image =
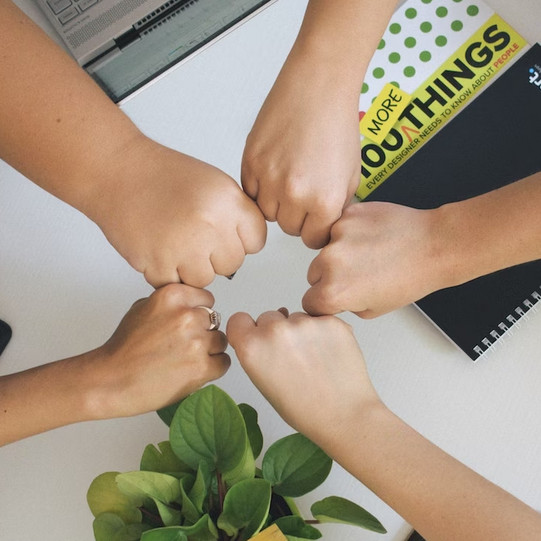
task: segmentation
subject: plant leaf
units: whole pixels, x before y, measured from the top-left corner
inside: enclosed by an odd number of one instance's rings
[[[322,534],[319,530],[308,524],[299,516],[286,516],[278,519],[275,522],[284,535],[289,536],[293,536],[300,539],[308,539],[312,540],[321,538]]]
[[[138,541],[145,528],[144,524],[126,524],[118,515],[111,513],[103,513],[93,520],[93,526],[94,536],[96,541]]]
[[[312,516],[321,522],[333,522],[354,525],[372,531],[380,533],[386,533],[386,530],[376,517],[375,517],[363,508],[355,503],[343,498],[335,496],[331,496],[314,503],[311,507]]]
[[[145,532],[141,538],[141,541],[188,541],[186,534],[182,530],[182,528],[172,526],[174,527],[167,527],[154,529],[149,531]]]
[[[180,482],[181,504],[182,509],[181,514],[190,526],[198,522],[202,514],[197,508],[188,495],[187,491],[192,488],[193,480],[188,486],[187,484],[188,480],[183,478]]]
[[[119,472],[105,472],[94,479],[89,488],[87,494],[87,501],[92,514],[96,517],[105,513],[112,513],[118,516],[127,524],[136,523],[140,523],[142,519],[141,511],[137,508],[142,505],[144,499],[137,497],[131,497],[124,494],[119,490],[115,480]]]
[[[181,400],[163,408],[156,411],[161,420],[168,426],[170,426],[175,413],[182,401]]]
[[[293,515],[297,515],[302,517],[301,513],[294,499],[289,497],[284,497],[284,499],[286,503],[290,509]]]
[[[141,541],[184,541],[188,539],[191,541],[214,541],[218,539],[218,532],[214,524],[208,515],[204,515],[195,525],[189,526],[174,526],[154,529],[147,532],[141,537]]]
[[[263,447],[263,437],[262,432],[258,423],[258,413],[253,407],[244,403],[238,404],[238,406],[243,416],[245,423],[250,444],[254,458],[256,460],[259,456]]]
[[[200,462],[195,480],[188,494],[189,498],[193,503],[195,507],[200,514],[204,513],[203,507],[206,500],[211,482],[210,473],[207,464],[204,462]]]
[[[269,512],[272,491],[270,483],[263,479],[248,479],[238,483],[231,487],[224,498],[223,511],[217,521],[218,527],[225,531],[229,536],[237,536],[238,532],[242,530],[241,534],[238,539],[241,541],[248,539],[258,532],[265,523]]]
[[[160,501],[161,500],[154,499],[157,509],[164,526],[175,526],[181,524],[181,511],[170,506]]]
[[[274,492],[282,496],[297,497],[304,495],[317,487],[327,478],[332,466],[332,459],[325,454],[320,448],[304,436],[296,432],[277,441],[266,451],[262,464],[263,477],[272,484]]]
[[[142,471],[133,471],[116,475],[116,482],[119,489],[122,493],[131,498],[138,498],[143,499],[148,497],[166,504],[180,501],[180,491],[179,480],[175,477],[163,473]]]
[[[170,440],[173,451],[180,459],[195,470],[201,461],[207,462],[210,472],[217,470],[223,473],[233,470],[243,458],[246,448],[249,444],[243,417],[238,407],[226,393],[214,385],[210,385],[197,391],[182,401],[174,416],[170,429]]]
[[[189,539],[191,541],[213,541],[218,539],[218,531],[214,523],[208,514],[204,514],[195,525],[182,527],[182,529]]]
[[[236,467],[232,470],[223,474],[222,478],[228,488],[241,481],[247,479],[253,479],[256,471],[255,462],[251,447],[250,445],[246,445],[245,449],[245,453],[242,459]]]
[[[158,442],[158,448],[151,444],[147,445],[143,453],[140,464],[140,470],[145,471],[149,471],[172,474],[187,473],[193,473],[192,469],[181,461],[173,452],[169,441]]]

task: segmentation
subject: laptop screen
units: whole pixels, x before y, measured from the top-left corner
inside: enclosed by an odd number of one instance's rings
[[[204,1],[188,1],[176,10],[166,13],[164,17],[141,29],[136,38],[111,54],[106,54],[83,66],[115,103],[120,102],[135,91],[231,29],[261,8],[275,0],[208,0]]]

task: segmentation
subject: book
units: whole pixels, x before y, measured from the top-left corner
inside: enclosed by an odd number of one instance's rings
[[[498,188],[535,173],[541,170],[541,46],[537,44],[530,48],[441,130],[415,152],[395,171],[365,197],[366,201],[387,201],[418,208],[435,208],[449,202],[464,200]],[[473,360],[477,360],[496,345],[541,300],[541,259],[499,271],[458,286],[436,292],[415,303],[422,312]],[[502,229],[501,235],[514,234]]]
[[[443,0],[408,0],[393,16],[367,71],[359,102],[359,109],[362,157],[361,181],[357,190],[358,199],[364,199],[391,175],[395,172],[520,55],[527,43],[523,38],[488,6],[481,1]]]

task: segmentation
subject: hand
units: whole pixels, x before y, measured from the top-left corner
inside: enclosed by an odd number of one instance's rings
[[[346,90],[344,85],[337,84],[333,71],[289,59],[264,104],[248,137],[242,161],[242,184],[246,193],[256,201],[267,220],[276,221],[287,234],[301,236],[305,244],[312,248],[320,248],[328,242],[330,227],[340,217],[344,205],[349,202],[359,183],[360,173],[360,147],[358,117],[358,92]]]
[[[324,440],[332,441],[335,429],[359,422],[359,412],[379,400],[368,378],[363,358],[350,326],[332,315],[314,318],[302,313],[295,313],[288,316],[284,308],[280,311],[263,313],[255,322],[247,313],[236,313],[228,320],[227,335],[243,368],[253,382],[288,424],[319,444]]]
[[[92,402],[100,409],[93,418],[104,418],[130,416],[155,410],[177,401],[205,384],[222,376],[227,370],[230,364],[229,356],[225,353],[227,338],[223,332],[215,330],[209,331],[209,313],[198,306],[212,307],[214,300],[209,292],[178,284],[171,284],[155,291],[149,298],[136,301],[108,342],[93,352],[90,363],[85,367],[93,382],[98,382]]]
[[[234,180],[215,167],[144,138],[142,142],[132,145],[126,156],[121,156],[116,167],[110,166],[112,177],[105,194],[101,194],[90,215],[101,228],[110,242],[135,269],[144,273],[146,280],[155,287],[180,281],[195,287],[206,287],[217,274],[229,276],[238,270],[246,254],[258,252],[265,244],[266,226],[263,216],[255,204],[244,193]]]
[[[453,284],[444,264],[447,253],[454,251],[442,241],[440,229],[435,219],[436,211],[420,210],[389,203],[366,202],[351,205],[345,210],[343,216],[332,228],[330,242],[311,263],[308,272],[308,280],[311,287],[303,297],[303,308],[311,315],[334,314],[344,311],[351,311],[363,318],[372,318],[411,303],[434,291]]]

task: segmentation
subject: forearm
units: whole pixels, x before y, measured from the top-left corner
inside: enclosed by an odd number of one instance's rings
[[[294,60],[298,57],[309,59],[309,67],[316,69],[322,66],[332,77],[339,76],[340,86],[346,86],[356,92],[358,96],[367,67],[396,6],[398,0],[383,0],[379,1],[363,0],[310,0],[300,31],[291,53],[290,60]]]
[[[46,190],[81,210],[86,211],[85,205],[99,195],[108,166],[122,154],[141,134],[132,123],[79,66],[39,28],[8,0],[0,3],[0,30],[3,40],[3,51],[0,59],[0,127],[0,157]]]
[[[444,271],[448,276],[448,285],[455,285],[504,268],[541,258],[541,176],[541,172],[496,190],[471,199],[443,206],[436,211],[440,216],[440,228],[434,233],[440,236],[441,252],[448,254],[442,259],[446,267]]]
[[[332,457],[394,509],[429,541],[463,540],[480,541],[516,541],[536,539],[541,535],[541,516],[523,503],[452,458],[420,435],[380,404],[359,414],[353,422],[343,427],[342,441],[330,440],[325,434],[319,443]]]
[[[98,350],[78,356],[50,363],[0,378],[0,446],[59,427],[96,418],[98,409],[97,386],[90,375],[88,368],[93,356],[98,355]]]

